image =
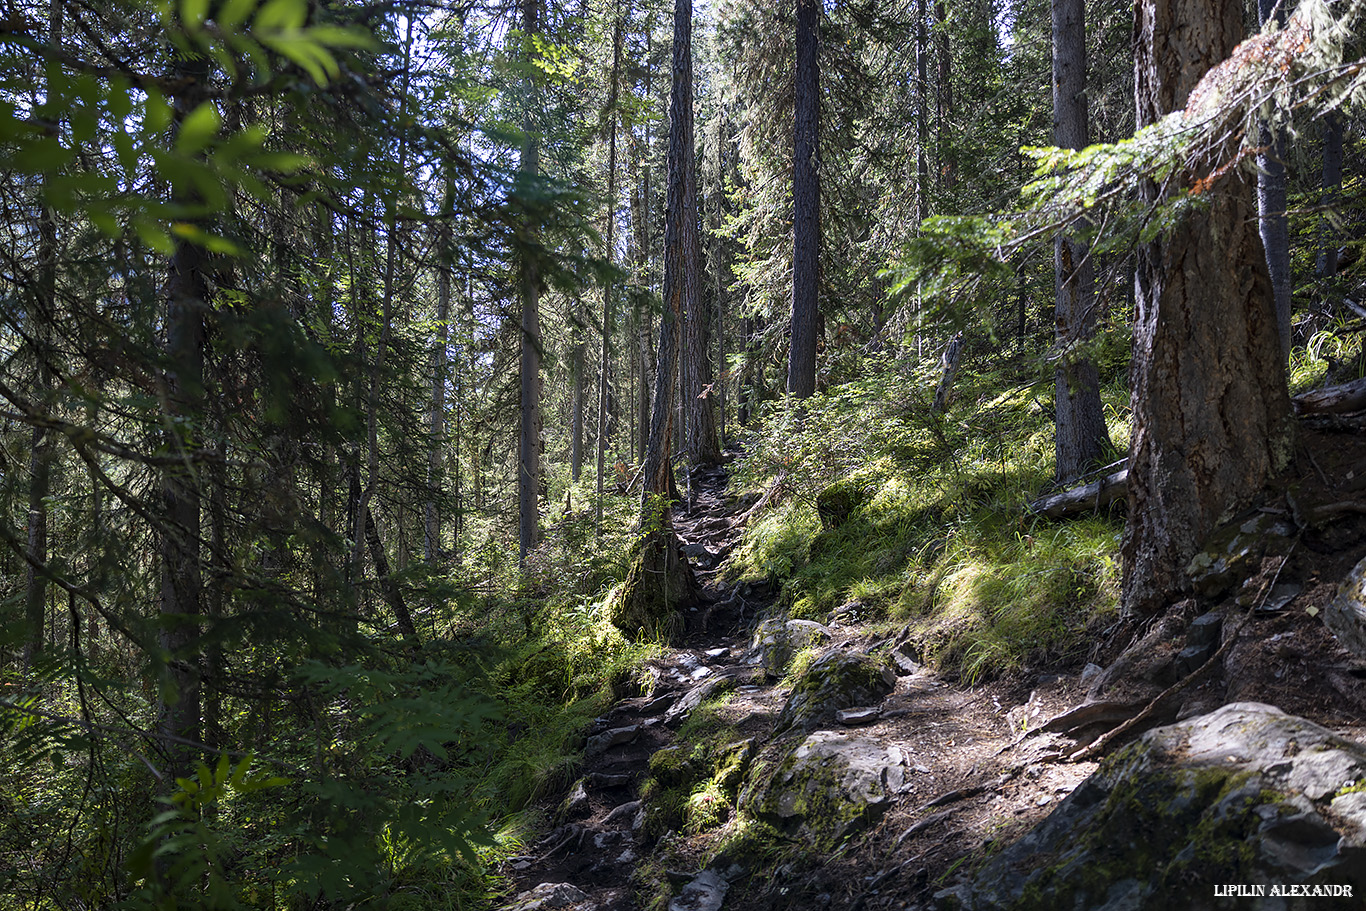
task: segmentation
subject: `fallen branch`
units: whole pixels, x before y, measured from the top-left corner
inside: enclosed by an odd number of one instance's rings
[[[1292,403],[1297,414],[1340,414],[1366,409],[1366,377],[1348,383],[1331,386],[1299,394],[1292,398]]]
[[[1126,467],[1083,485],[1039,498],[1027,504],[1027,511],[1056,519],[1101,509],[1126,496],[1128,471]]]

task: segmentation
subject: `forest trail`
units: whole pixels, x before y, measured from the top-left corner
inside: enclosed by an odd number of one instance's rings
[[[684,642],[648,665],[655,684],[650,694],[621,700],[588,729],[580,775],[568,791],[544,800],[547,830],[525,855],[509,858],[502,870],[512,897],[497,907],[506,911],[570,908],[574,911],[638,911],[653,884],[666,877],[675,891],[700,877],[715,843],[715,831],[692,835],[650,832],[639,790],[649,777],[650,756],[675,742],[689,712],[724,685],[735,687],[719,714],[742,737],[767,742],[789,692],[783,680],[765,680],[752,655],[750,638],[775,598],[771,586],[722,581],[723,563],[742,536],[744,515],[756,498],[728,495],[725,465],[698,473],[674,524],[701,588],[698,605],[688,611]],[[1020,682],[971,689],[951,685],[906,659],[894,691],[881,703],[879,717],[858,727],[858,734],[898,748],[907,758],[907,778],[895,803],[857,853],[844,852],[798,874],[801,882],[781,882],[793,869],[729,871],[729,884],[716,888],[719,878],[704,876],[689,911],[721,907],[734,911],[781,906],[796,898],[792,907],[867,905],[891,879],[906,879],[921,891],[935,881],[936,858],[947,867],[983,842],[984,827],[1000,832],[996,814],[1007,793],[1020,805],[1011,815],[1012,831],[1038,822],[1057,798],[1082,781],[1095,764],[1085,763],[1047,770],[1035,760],[1051,761],[1056,755],[999,756],[1018,734],[1021,710],[1039,719],[1062,711],[1080,696],[1076,682],[1059,674],[1047,677],[1041,686],[1020,690]],[[828,648],[885,653],[893,641],[887,634],[869,635],[856,613],[829,621]]]
[[[727,496],[728,471],[724,464],[695,473],[673,525],[699,585],[698,602],[687,610],[684,642],[647,666],[655,685],[649,695],[623,699],[597,719],[587,734],[580,777],[568,792],[546,801],[545,809],[554,826],[528,855],[510,858],[503,871],[516,896],[543,884],[569,884],[581,890],[596,911],[632,911],[640,907],[632,874],[652,847],[644,832],[644,810],[638,792],[648,777],[650,756],[675,741],[675,729],[712,686],[723,680],[752,677],[755,667],[741,662],[748,645],[747,633],[773,600],[770,585],[726,584],[720,578],[724,562],[743,534],[743,515],[752,502]],[[782,702],[774,687],[743,686],[756,705]],[[574,895],[562,889],[544,907],[575,907],[557,903]],[[506,908],[525,907],[518,900]]]
[[[725,826],[689,834],[647,824],[640,789],[648,779],[650,756],[688,735],[686,715],[707,697],[731,688],[731,697],[716,708],[711,733],[720,725],[736,739],[772,744],[776,719],[788,698],[790,681],[766,679],[755,661],[750,637],[776,601],[772,587],[724,582],[722,568],[743,534],[743,517],[758,497],[729,494],[725,466],[699,474],[674,522],[702,590],[682,643],[649,664],[652,693],[619,701],[589,728],[578,779],[568,791],[545,799],[546,830],[525,855],[508,859],[502,869],[510,898],[495,906],[505,911],[639,911],[667,880],[675,911],[786,911],[793,908],[926,909],[937,907],[935,895],[991,853],[1033,828],[1098,767],[1095,761],[1068,761],[1079,745],[1076,736],[1052,731],[1087,700],[1087,676],[1078,665],[1033,668],[983,683],[944,678],[920,664],[906,644],[907,628],[868,624],[857,603],[845,604],[826,619],[826,649],[881,656],[897,665],[896,685],[865,719],[841,722],[845,734],[895,749],[904,759],[901,785],[867,831],[828,852],[817,852],[795,838],[746,867],[715,859]],[[1284,575],[1303,580],[1293,606],[1258,611],[1219,672],[1190,687],[1183,697],[1183,718],[1234,701],[1268,702],[1366,743],[1366,669],[1352,662],[1316,615],[1337,590],[1337,581],[1366,554],[1366,517],[1347,517],[1305,534]],[[1336,435],[1311,441],[1328,478],[1352,480],[1348,466],[1366,464],[1366,443]],[[1309,474],[1297,487],[1305,502],[1337,503],[1350,494]],[[1093,659],[1109,665],[1129,638],[1101,639]],[[1190,599],[1173,609],[1193,615],[1217,605]],[[688,902],[679,887],[695,883]]]

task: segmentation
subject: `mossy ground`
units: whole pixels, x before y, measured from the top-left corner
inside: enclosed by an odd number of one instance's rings
[[[1030,375],[1026,364],[961,377],[956,407],[946,416],[928,410],[928,379],[888,361],[881,372],[831,390],[811,401],[801,421],[778,412],[768,415],[769,431],[755,435],[736,474],[754,487],[780,484],[776,505],[753,521],[731,567],[734,577],[780,581],[783,603],[793,617],[826,621],[836,607],[858,601],[858,619],[907,627],[923,658],[941,670],[975,680],[1033,665],[1063,663],[1083,657],[1096,628],[1111,623],[1117,611],[1121,515],[1117,513],[1056,522],[1026,514],[1023,505],[1053,483],[1052,383]],[[1118,449],[1127,444],[1127,390],[1115,366],[1103,393],[1113,441]]]

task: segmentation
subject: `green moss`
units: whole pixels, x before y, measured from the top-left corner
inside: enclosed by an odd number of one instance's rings
[[[1157,894],[1179,895],[1193,883],[1238,882],[1251,867],[1254,856],[1249,839],[1256,824],[1248,810],[1266,801],[1262,791],[1247,787],[1253,773],[1216,767],[1149,769],[1135,776],[1118,773],[1121,783],[1111,791],[1096,820],[1077,846],[1040,865],[1011,911],[1046,911],[1060,907],[1095,905],[1114,885],[1129,880],[1151,884]],[[1139,753],[1132,747],[1109,761],[1099,774],[1106,775],[1131,763]],[[1179,832],[1185,846],[1172,843]]]

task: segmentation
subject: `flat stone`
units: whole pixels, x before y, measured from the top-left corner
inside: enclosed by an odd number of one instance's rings
[[[589,911],[595,907],[586,893],[571,884],[565,883],[542,883],[534,888],[519,894],[511,903],[502,907],[502,911]]]
[[[809,732],[834,720],[839,709],[874,706],[895,688],[897,677],[891,667],[879,659],[834,649],[827,652],[809,665],[790,693],[778,717],[775,730],[780,733],[792,729]]]
[[[656,715],[665,711],[675,703],[678,697],[675,694],[669,693],[657,697],[651,700],[641,707],[640,711],[646,715]]]
[[[721,694],[734,686],[734,681],[727,677],[717,676],[694,686],[664,714],[664,723],[667,727],[675,728],[681,725],[692,711],[696,709],[703,701]]]
[[[840,724],[848,726],[859,726],[869,724],[879,719],[883,711],[877,707],[857,707],[849,709],[841,709],[836,712],[836,719]]]
[[[669,911],[720,911],[728,888],[727,882],[719,875],[709,870],[704,870],[684,886],[680,894],[671,900],[668,906]]]
[[[635,781],[635,776],[629,773],[602,773],[594,772],[584,776],[587,785],[597,789],[607,789],[629,787]]]

